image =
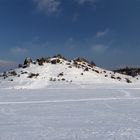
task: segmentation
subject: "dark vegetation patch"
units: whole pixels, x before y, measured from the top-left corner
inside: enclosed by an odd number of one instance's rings
[[[53,59],[55,60],[51,60],[51,64],[55,64],[60,63],[60,59]]]
[[[27,78],[36,78],[40,75],[37,73],[38,74],[33,73],[30,73]]]
[[[24,61],[24,65],[30,66],[29,65],[32,63],[32,59],[30,58],[26,58]]]
[[[87,67],[83,70],[85,71],[89,71],[89,68]]]
[[[132,81],[130,81],[127,77],[126,80],[127,83],[132,83]]]
[[[46,60],[46,59],[42,57],[42,58],[36,60],[38,64],[38,65],[42,66],[44,62],[45,64]]]
[[[113,79],[116,79],[114,75],[111,75],[112,80]]]
[[[93,70],[97,73],[99,73],[99,71],[97,70]]]
[[[63,76],[65,74],[62,72],[58,74],[58,77]]]
[[[72,68],[72,66],[68,66],[68,68]]]
[[[58,55],[53,56],[53,58],[57,58],[65,60],[68,60],[60,54],[56,54]]]
[[[50,81],[56,81],[54,77],[53,79],[51,76]]]
[[[21,71],[21,74],[27,74],[29,72],[23,71]]]
[[[84,59],[86,58],[81,58],[79,57],[77,58],[73,61],[78,62],[84,62],[89,63],[88,60]]]
[[[20,64],[19,63],[18,68],[22,68],[23,66],[24,65]]]
[[[8,71],[8,76],[16,76],[18,74],[14,71],[10,71],[9,73]]]
[[[121,80],[121,77],[117,77],[118,80]]]
[[[140,76],[140,68],[133,68],[125,67],[127,68],[117,69],[119,70],[114,70],[114,72],[116,72],[127,75],[134,77],[138,76],[139,74]]]
[[[63,78],[60,80],[64,81],[67,79]]]
[[[66,65],[71,65],[71,63],[66,63]]]

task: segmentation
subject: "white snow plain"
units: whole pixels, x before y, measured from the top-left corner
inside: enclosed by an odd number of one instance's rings
[[[136,86],[127,84],[122,84],[118,85],[112,84],[104,84],[82,85],[76,85],[72,84],[65,85],[61,84],[63,85],[53,86],[53,85],[45,89],[35,89],[37,90],[29,89],[0,89],[0,140],[140,140],[140,86]]]

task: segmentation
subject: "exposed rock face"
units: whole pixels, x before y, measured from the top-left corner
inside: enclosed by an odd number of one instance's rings
[[[32,59],[27,57],[24,61],[24,66],[30,66],[31,62],[32,64]]]
[[[44,62],[45,64],[46,60],[46,59],[42,57],[42,58],[36,60],[38,63],[38,65],[42,66]]]

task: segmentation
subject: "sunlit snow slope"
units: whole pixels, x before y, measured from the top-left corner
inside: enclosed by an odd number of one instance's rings
[[[103,83],[108,84],[106,83],[122,84],[120,83],[126,84],[139,83],[139,77],[135,77],[135,78],[110,71],[105,70],[98,67],[93,64],[89,63],[89,62],[82,58],[78,58],[74,60],[67,60],[64,58],[60,56],[57,56],[45,59],[43,58],[35,60],[37,61],[32,61],[32,60],[28,58],[20,68],[3,73],[0,76],[0,84],[1,88],[25,88],[29,89],[42,88],[46,88],[52,85],[57,85],[61,84],[63,86],[71,84],[72,85],[89,85]]]

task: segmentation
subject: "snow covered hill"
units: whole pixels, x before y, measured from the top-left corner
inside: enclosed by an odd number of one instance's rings
[[[97,67],[94,63],[90,63],[86,60],[82,58],[78,58],[74,60],[70,60],[70,61],[66,59],[60,55],[59,55],[49,58],[45,58],[37,59],[36,61],[32,61],[30,58],[26,58],[23,65],[19,65],[19,68],[0,74],[0,82],[1,88],[26,88],[28,89],[43,88],[47,87],[51,85],[56,85],[61,84],[62,86],[71,84],[76,85],[90,85],[100,83],[112,83],[116,84],[127,83],[127,84],[134,83],[139,83],[139,77],[133,77],[117,73],[110,71]]]

